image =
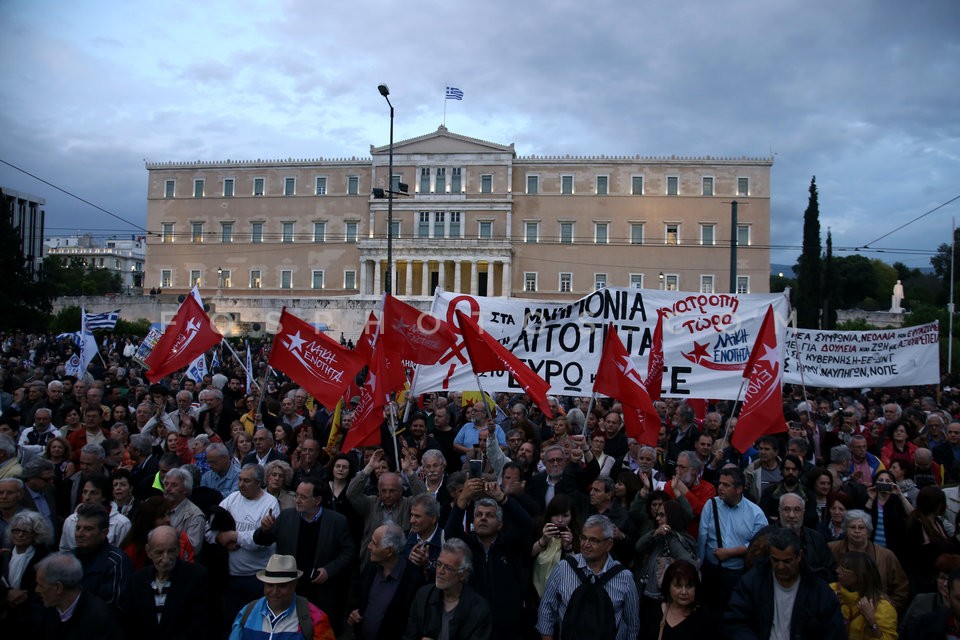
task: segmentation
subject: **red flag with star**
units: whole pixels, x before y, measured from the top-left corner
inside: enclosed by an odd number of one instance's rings
[[[373,346],[379,329],[379,322],[375,314],[371,311],[362,333],[358,339],[355,348],[355,352],[361,357],[364,362],[369,362],[373,350]]]
[[[664,317],[662,312],[658,309],[658,318],[652,340],[651,351],[648,358],[647,376],[644,382],[644,386],[652,401],[659,400],[661,396],[662,380],[664,365],[663,342],[663,321]]]
[[[536,374],[533,370],[488,333],[479,328],[468,316],[456,309],[456,316],[474,374],[496,371],[507,371],[539,407],[547,417],[553,417],[546,397],[551,386]]]
[[[391,358],[404,359],[420,364],[435,365],[447,351],[456,345],[457,341],[455,333],[444,321],[407,304],[388,294],[385,298],[382,313],[382,328],[379,339],[382,340]]]
[[[593,391],[619,400],[623,408],[624,427],[627,436],[635,438],[642,445],[656,446],[661,425],[660,418],[636,367],[611,322],[608,328],[598,370],[595,377]]]
[[[773,307],[769,306],[744,371],[744,376],[749,379],[744,401],[731,441],[733,446],[741,453],[745,451],[761,436],[786,431],[786,423],[783,413],[783,405],[781,379],[782,373],[782,362],[776,334]]]
[[[222,336],[213,324],[193,295],[187,295],[174,317],[166,328],[162,336],[144,362],[150,369],[145,373],[150,382],[156,382],[171,373],[187,366],[199,356],[223,340]]]
[[[356,352],[345,347],[301,319],[290,313],[284,308],[281,314],[278,330],[275,335],[268,364],[284,373],[326,407],[334,407],[345,390],[366,362]]]

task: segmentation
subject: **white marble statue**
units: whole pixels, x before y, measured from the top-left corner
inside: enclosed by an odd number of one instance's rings
[[[900,280],[897,281],[893,288],[892,303],[890,311],[892,313],[903,313],[903,309],[901,305],[904,295],[904,291],[903,286]]]

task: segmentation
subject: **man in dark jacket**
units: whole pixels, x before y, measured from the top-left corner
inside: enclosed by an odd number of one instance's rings
[[[461,540],[454,538],[444,543],[436,566],[437,572],[435,584],[421,587],[414,599],[403,640],[419,640],[425,637],[440,638],[446,612],[453,612],[447,628],[448,632],[446,638],[450,640],[490,640],[492,631],[491,609],[486,601],[466,584],[471,574],[473,555],[469,547]],[[498,612],[498,617],[505,614]]]
[[[947,577],[947,602],[948,606],[924,615],[914,617],[910,619],[900,637],[912,640],[938,640],[950,637],[955,637],[960,616],[960,570],[955,570]]]
[[[336,635],[340,635],[345,612],[350,566],[356,552],[355,544],[351,538],[346,517],[332,510],[321,508],[325,498],[329,498],[328,483],[316,478],[302,480],[295,490],[296,508],[282,510],[275,520],[268,514],[253,535],[253,542],[265,547],[275,543],[277,554],[295,556],[298,566],[306,568],[301,579],[296,591],[326,613]]]
[[[769,556],[762,559],[742,577],[731,596],[723,617],[726,636],[729,640],[754,640],[771,637],[788,637],[792,640],[815,638],[819,640],[844,640],[847,636],[836,595],[831,591],[827,583],[812,573],[803,564],[801,543],[795,532],[786,528],[776,528],[768,534]]]
[[[83,570],[79,560],[70,554],[59,553],[50,555],[37,565],[37,590],[45,606],[42,637],[63,640],[85,640],[89,638],[101,638],[105,640],[120,640],[123,636],[113,609],[96,596],[82,588]]]
[[[160,526],[150,532],[147,539],[146,552],[152,563],[135,573],[131,579],[126,617],[127,637],[142,640],[203,640],[209,636],[207,619],[209,594],[207,572],[204,567],[181,560],[180,536],[171,526]],[[162,594],[163,598],[159,601],[157,596]]]
[[[404,531],[394,523],[386,523],[375,530],[368,547],[370,561],[355,584],[355,591],[352,595],[348,623],[353,626],[354,636],[357,640],[399,640],[404,632],[412,601],[419,587],[424,584],[424,571],[418,566],[409,561],[403,552],[405,539]]]

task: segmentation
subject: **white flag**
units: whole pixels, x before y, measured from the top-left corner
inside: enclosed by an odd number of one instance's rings
[[[207,373],[207,367],[205,354],[201,353],[189,366],[184,374],[195,382],[201,383],[204,377]]]
[[[88,366],[98,352],[98,348],[93,335],[87,326],[85,309],[81,308],[81,330],[75,339],[79,352],[72,355],[65,365],[65,373],[76,377],[80,380],[84,375]]]

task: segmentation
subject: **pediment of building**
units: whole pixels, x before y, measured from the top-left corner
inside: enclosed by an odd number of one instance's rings
[[[514,144],[504,145],[465,136],[451,132],[442,124],[437,131],[410,139],[395,141],[394,146],[394,155],[419,154],[473,154],[494,153],[498,154],[507,153],[515,155]],[[385,155],[389,154],[389,145],[377,147],[371,145],[370,152],[372,156]]]

